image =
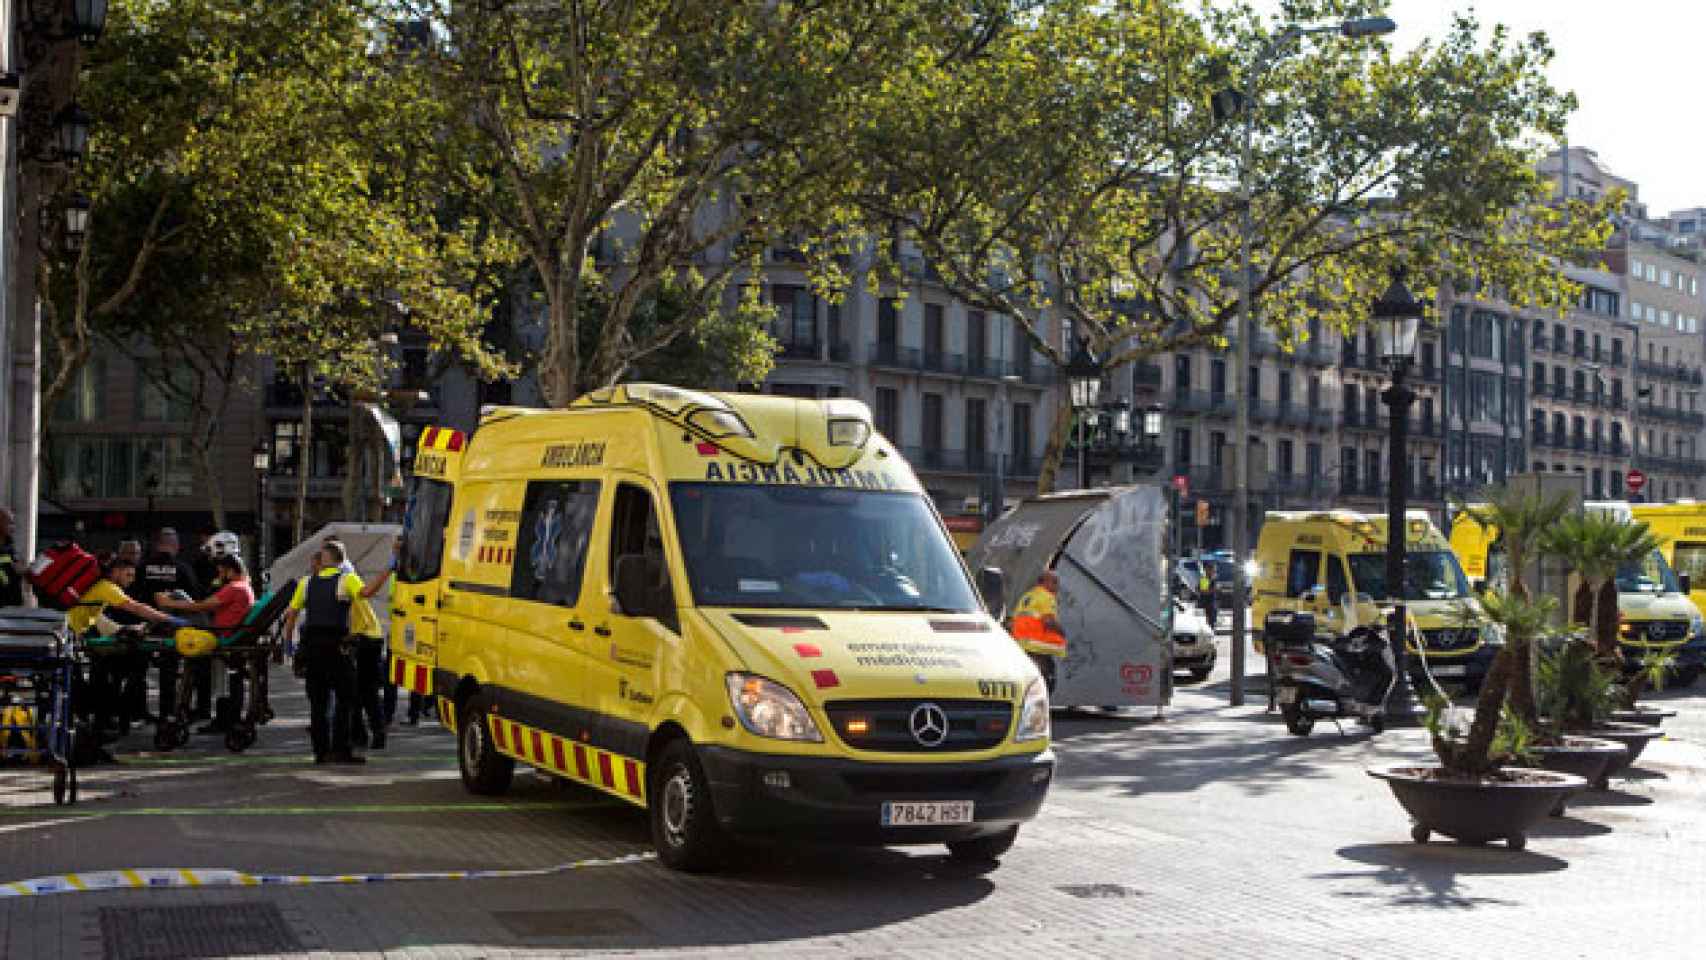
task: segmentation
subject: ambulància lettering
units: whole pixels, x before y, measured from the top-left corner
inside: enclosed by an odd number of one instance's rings
[[[706,464],[706,481],[758,483],[781,483],[877,490],[897,489],[892,477],[877,471],[821,468],[808,466],[796,467],[786,461],[779,465],[768,465],[742,462],[726,463],[712,461]]]
[[[574,443],[549,445],[545,448],[540,465],[545,468],[567,468],[603,465],[606,442],[583,441]]]

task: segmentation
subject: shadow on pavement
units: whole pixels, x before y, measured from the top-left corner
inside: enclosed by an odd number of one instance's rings
[[[1313,880],[1357,883],[1357,888],[1337,891],[1334,895],[1347,898],[1384,899],[1394,906],[1415,906],[1462,910],[1486,906],[1514,905],[1514,901],[1470,894],[1462,885],[1462,878],[1535,874],[1564,870],[1568,862],[1551,856],[1524,851],[1513,851],[1499,845],[1477,847],[1445,842],[1423,844],[1405,843],[1364,844],[1342,848],[1336,852],[1341,858],[1373,868],[1312,875]]]
[[[1603,824],[1570,816],[1568,810],[1565,817],[1549,817],[1528,830],[1528,836],[1532,838],[1587,838],[1607,835],[1613,833],[1613,828]]]
[[[1344,736],[1330,725],[1319,725],[1310,737],[1292,737],[1276,718],[1245,712],[1206,720],[1200,714],[1186,722],[1161,722],[1133,732],[1130,723],[1118,720],[1071,716],[1057,717],[1052,739],[1065,748],[1056,776],[1059,781],[1094,780],[1130,795],[1191,792],[1211,783],[1232,783],[1250,795],[1263,795],[1303,778],[1327,778],[1341,772],[1350,749],[1356,761],[1372,764],[1416,759],[1416,752],[1392,738],[1371,735],[1366,729],[1347,723]]]
[[[1586,791],[1569,800],[1569,807],[1574,808],[1615,807],[1636,807],[1652,805],[1655,801],[1653,797],[1627,793],[1613,789],[1601,791]]]

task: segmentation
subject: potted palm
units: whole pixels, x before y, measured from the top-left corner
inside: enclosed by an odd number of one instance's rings
[[[1370,775],[1385,781],[1413,820],[1412,839],[1425,843],[1436,832],[1465,843],[1483,843],[1503,838],[1513,850],[1525,847],[1527,830],[1554,809],[1561,799],[1587,786],[1586,779],[1568,773],[1504,765],[1513,750],[1494,751],[1502,728],[1523,737],[1535,726],[1536,711],[1531,668],[1535,640],[1546,630],[1556,605],[1549,599],[1530,600],[1523,576],[1524,565],[1546,531],[1569,509],[1563,497],[1545,498],[1512,490],[1488,491],[1485,505],[1466,509],[1478,524],[1498,528],[1507,553],[1509,585],[1486,594],[1482,601],[1489,618],[1502,627],[1506,639],[1481,686],[1470,727],[1461,734],[1449,729],[1437,704],[1430,727],[1432,745],[1440,763],[1434,766],[1397,766],[1372,769]]]
[[[1617,572],[1650,556],[1660,546],[1646,524],[1603,513],[1592,513],[1563,517],[1543,535],[1543,548],[1564,558],[1582,579],[1575,609],[1588,612],[1588,642],[1569,642],[1553,656],[1541,681],[1552,702],[1553,723],[1559,735],[1574,734],[1615,741],[1625,746],[1625,753],[1614,757],[1598,777],[1589,777],[1601,789],[1611,776],[1635,761],[1657,733],[1651,726],[1613,723],[1612,712],[1620,706],[1630,706],[1646,671],[1637,671],[1629,687],[1617,682],[1623,671],[1615,593]],[[1663,661],[1646,666],[1663,674]]]

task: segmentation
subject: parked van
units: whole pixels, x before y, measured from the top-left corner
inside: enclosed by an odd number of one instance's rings
[[[1315,613],[1319,630],[1338,637],[1382,618],[1379,606],[1397,599],[1386,583],[1387,517],[1342,510],[1306,512],[1274,511],[1267,513],[1258,541],[1253,622],[1261,625],[1270,611],[1289,610]],[[1504,639],[1498,626],[1490,622],[1471,592],[1469,582],[1445,538],[1423,510],[1407,513],[1405,582],[1402,595],[1407,611],[1423,639],[1422,649],[1408,647],[1410,673],[1415,683],[1424,684],[1423,657],[1433,677],[1477,689]]]
[[[1698,610],[1706,615],[1706,501],[1681,500],[1676,502],[1659,504],[1635,503],[1630,505],[1633,517],[1648,524],[1652,532],[1662,543],[1661,550],[1666,560],[1680,579],[1686,577],[1689,581],[1688,594]]]
[[[956,858],[998,857],[1039,809],[1053,776],[1048,696],[1036,668],[989,614],[937,511],[894,445],[873,431],[869,411],[858,401],[710,394],[651,384],[630,384],[595,392],[563,410],[495,409],[470,436],[437,428],[422,435],[394,600],[393,674],[439,696],[458,739],[462,780],[476,794],[504,792],[518,761],[646,808],[660,860],[679,870],[714,868],[734,837],[767,836],[888,844],[945,842]],[[998,612],[1003,589],[993,571],[979,580]]]
[[[1620,569],[1616,577],[1623,649],[1630,664],[1638,664],[1649,654],[1660,650],[1675,654],[1674,681],[1687,685],[1697,678],[1706,659],[1706,621],[1685,594],[1681,583],[1660,549],[1643,562]],[[1483,528],[1465,513],[1453,520],[1451,544],[1472,580],[1502,585],[1508,573],[1496,528]],[[1620,501],[1596,501],[1583,503],[1584,510],[1603,512],[1626,519],[1638,519],[1628,503]],[[1576,585],[1573,579],[1569,589],[1573,598]]]

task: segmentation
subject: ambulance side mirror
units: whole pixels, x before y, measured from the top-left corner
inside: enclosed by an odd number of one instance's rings
[[[1005,574],[999,567],[984,567],[978,571],[976,579],[977,587],[986,610],[995,620],[1003,620],[1005,612]]]
[[[1485,594],[1487,587],[1486,579],[1477,579],[1472,582],[1472,590],[1476,595]]]
[[[618,557],[615,568],[613,590],[619,611],[624,616],[659,618],[663,616],[660,584],[663,579],[661,558],[637,554],[627,554]]]

